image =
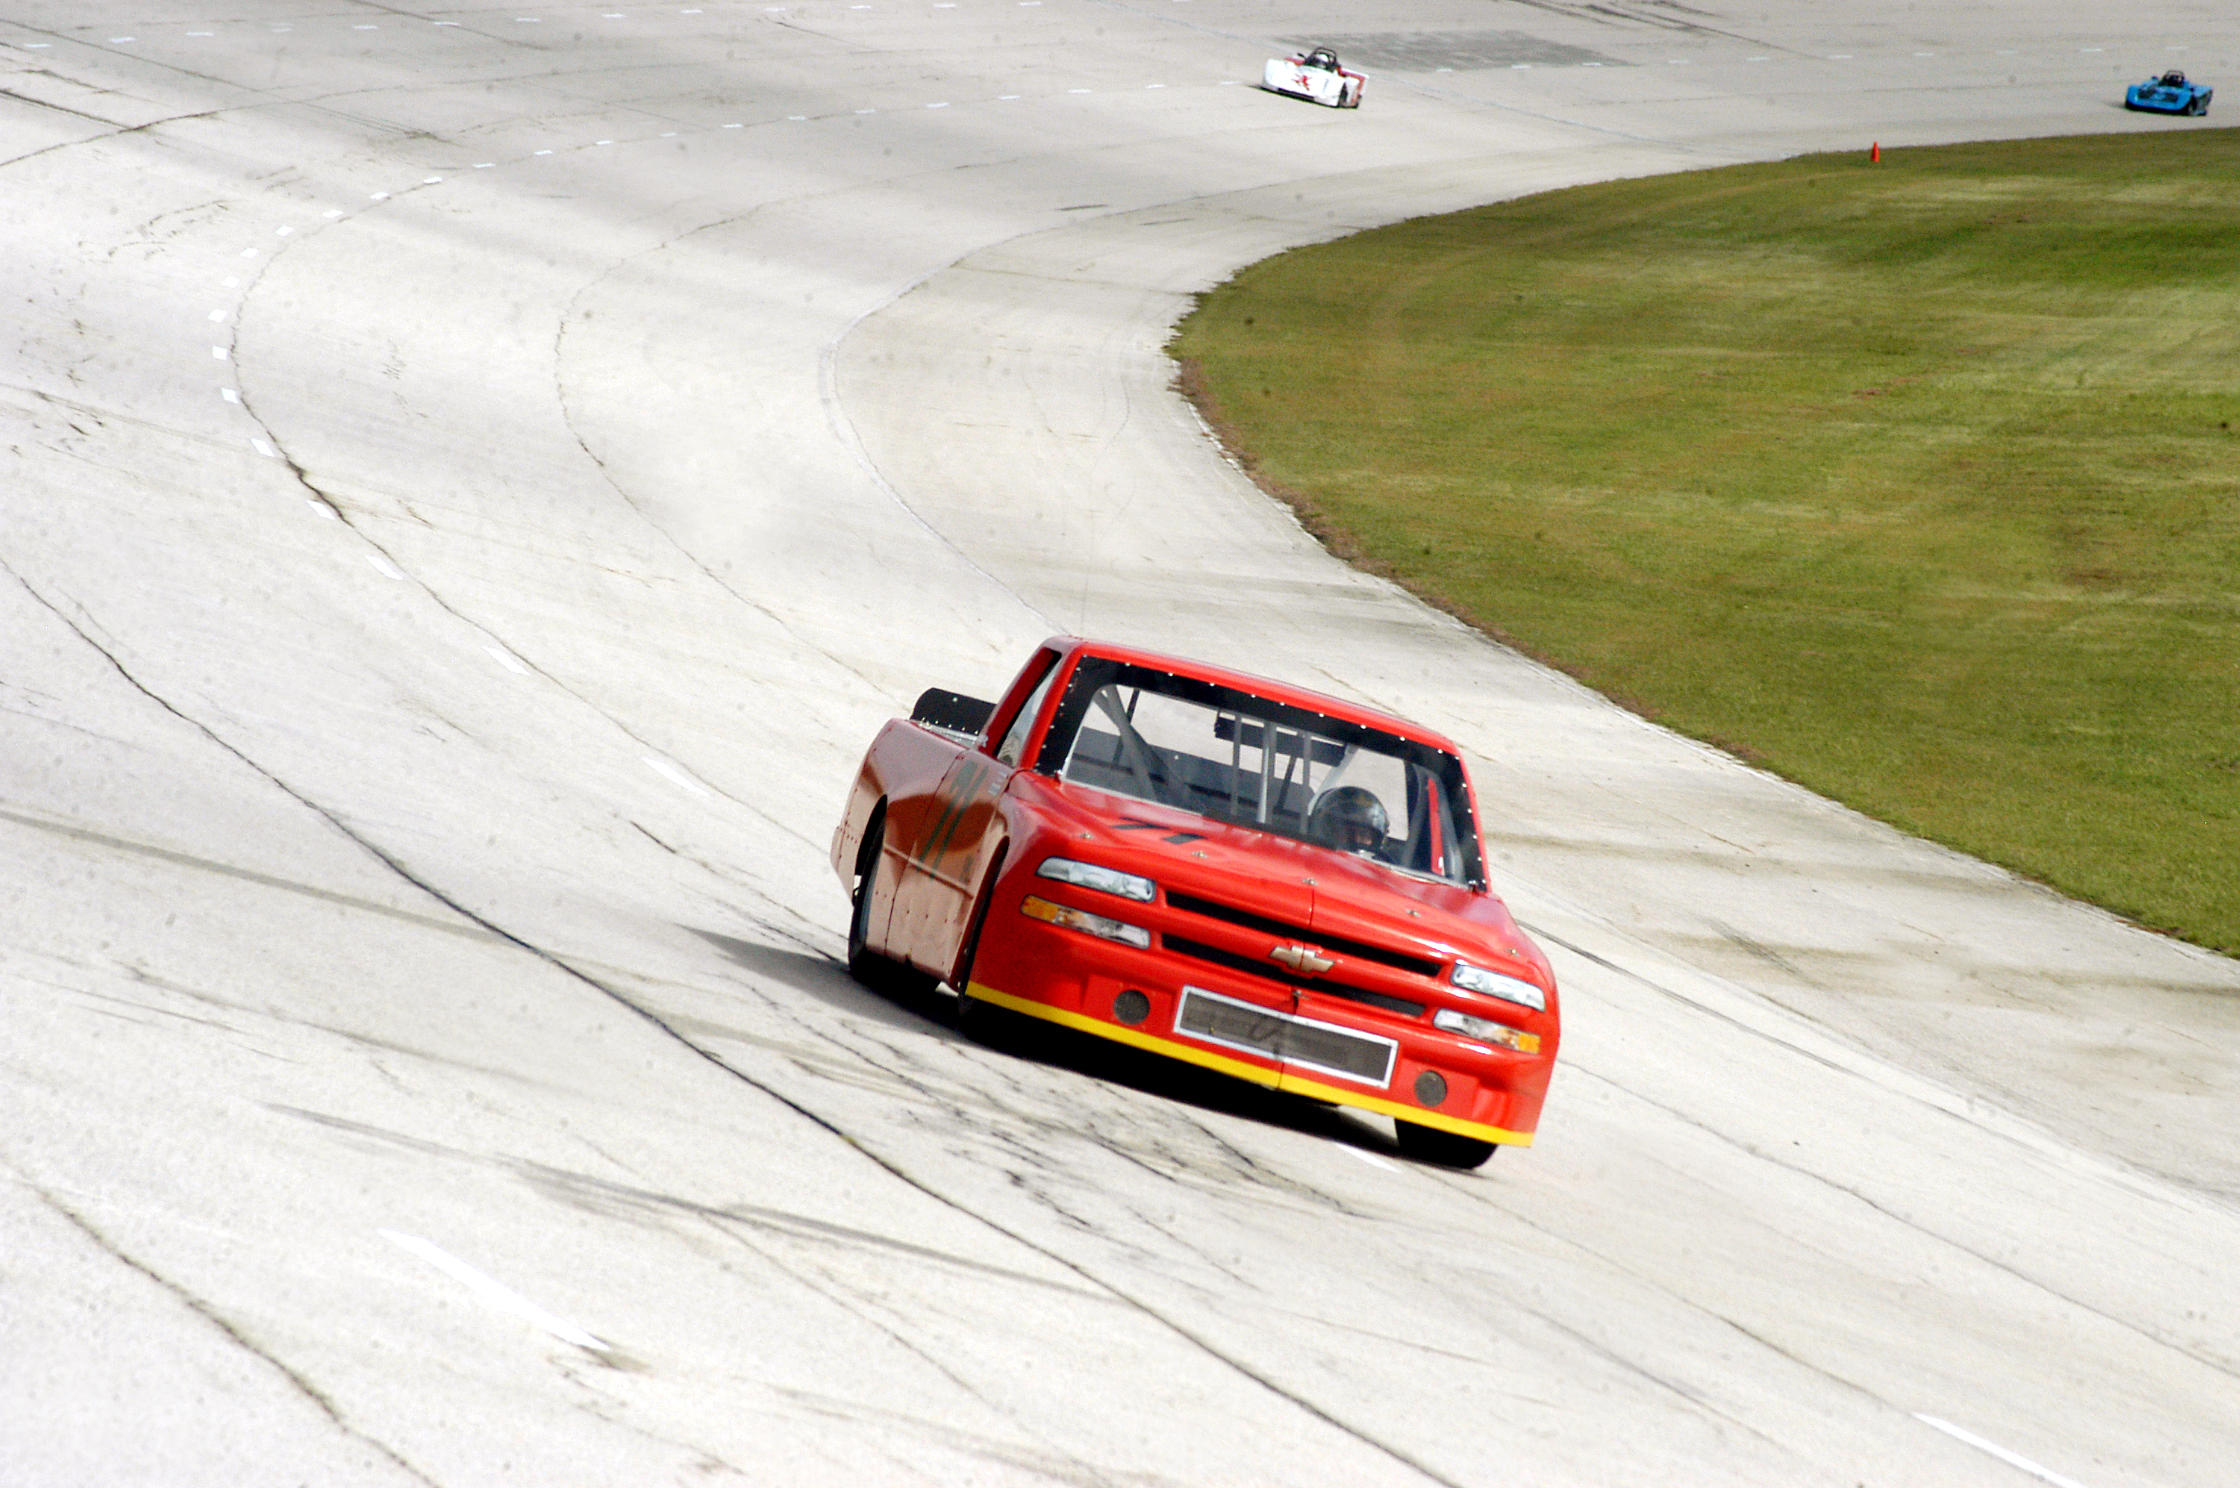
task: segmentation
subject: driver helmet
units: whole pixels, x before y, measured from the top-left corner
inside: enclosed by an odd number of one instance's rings
[[[1389,817],[1384,807],[1373,793],[1360,786],[1341,786],[1322,795],[1311,811],[1308,823],[1310,835],[1322,843],[1345,851],[1360,852],[1380,852],[1388,836]]]
[[[1306,60],[1306,65],[1314,67],[1336,70],[1338,64],[1334,51],[1325,47],[1312,50]]]

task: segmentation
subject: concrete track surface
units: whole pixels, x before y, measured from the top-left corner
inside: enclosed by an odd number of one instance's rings
[[[359,0],[5,0],[0,48],[0,1483],[249,1484],[2211,1484],[2240,1475],[2240,970],[1921,845],[1638,722],[1330,560],[1223,462],[1170,391],[1158,344],[1190,294],[1264,253],[1375,222],[1573,182],[1823,149],[2088,130],[2206,128],[2120,113],[2120,85],[2169,64],[2229,83],[2238,62],[2223,4],[1700,4],[1567,0],[873,0],[415,10]],[[949,1033],[940,1004],[877,999],[838,969],[844,905],[823,853],[850,772],[878,722],[926,684],[992,690],[1040,636],[1067,629],[1172,647],[1369,699],[1449,729],[1474,751],[1501,890],[1558,961],[1569,1034],[1540,1142],[1464,1176],[1405,1163],[1374,1124],[1067,1046],[992,1051]],[[1249,87],[1275,45],[1320,39],[1372,74],[1365,108],[1334,114]]]

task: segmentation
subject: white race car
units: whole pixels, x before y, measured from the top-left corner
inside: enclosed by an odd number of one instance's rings
[[[1262,87],[1266,90],[1300,98],[1334,108],[1358,108],[1366,79],[1362,74],[1341,68],[1334,50],[1319,46],[1307,52],[1282,59],[1269,59],[1265,65]]]

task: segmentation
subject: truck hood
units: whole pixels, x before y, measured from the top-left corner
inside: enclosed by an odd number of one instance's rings
[[[1461,959],[1512,974],[1531,966],[1543,984],[1553,986],[1544,956],[1517,925],[1498,896],[1397,869],[1362,856],[1023,771],[1013,789],[1033,792],[1053,827],[1078,843],[1082,858],[1155,879],[1170,898],[1187,895],[1240,908],[1330,939],[1381,944],[1441,963]]]

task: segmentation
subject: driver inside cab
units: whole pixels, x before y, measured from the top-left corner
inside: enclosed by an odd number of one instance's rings
[[[1381,862],[1391,861],[1387,847],[1389,818],[1383,805],[1374,794],[1362,787],[1348,785],[1329,790],[1317,800],[1308,818],[1309,836],[1330,847],[1367,856]]]

